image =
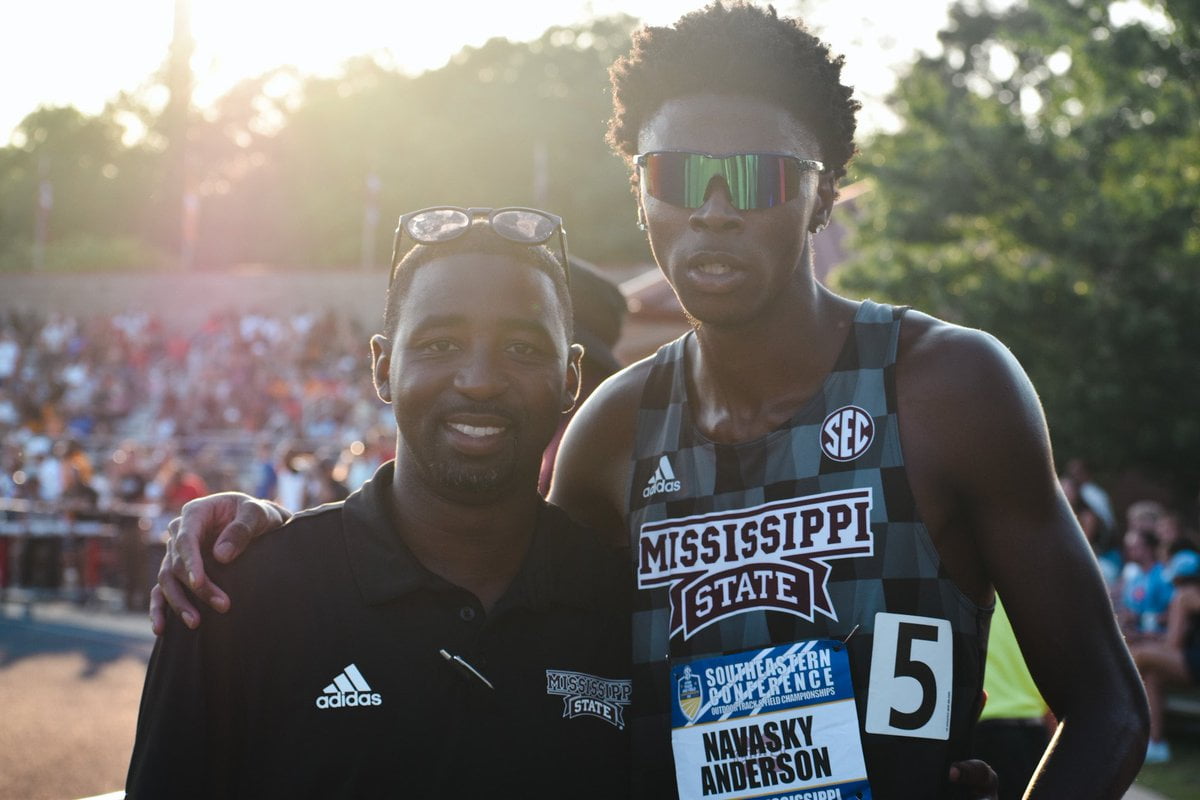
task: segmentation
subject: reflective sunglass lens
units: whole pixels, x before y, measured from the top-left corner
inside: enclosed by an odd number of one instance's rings
[[[691,209],[703,206],[712,179],[718,177],[723,179],[733,205],[740,210],[752,210],[773,207],[797,197],[802,171],[807,168],[822,168],[818,162],[800,161],[790,156],[771,154],[738,154],[722,157],[682,152],[663,152],[643,155],[641,159],[643,187],[649,195],[674,205]]]
[[[457,236],[471,224],[470,218],[464,211],[455,209],[432,209],[416,215],[409,219],[406,227],[409,234],[413,239],[422,242],[435,242],[446,241]]]
[[[511,209],[496,213],[492,218],[492,227],[500,235],[514,241],[526,243],[540,243],[549,239],[557,229],[556,223],[544,215],[517,209]]]

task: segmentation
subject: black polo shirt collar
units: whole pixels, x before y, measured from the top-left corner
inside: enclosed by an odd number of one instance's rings
[[[498,602],[492,614],[516,607],[542,608],[559,605],[590,608],[611,600],[611,573],[605,572],[612,559],[597,535],[574,524],[562,510],[543,501],[529,550],[512,584]],[[395,462],[390,460],[344,502],[342,513],[342,534],[353,574],[364,602],[371,605],[385,603],[420,590],[442,591],[463,590],[428,570],[401,540],[391,509],[390,493]]]

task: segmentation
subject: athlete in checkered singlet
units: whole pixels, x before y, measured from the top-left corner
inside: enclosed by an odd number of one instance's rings
[[[1010,352],[983,332],[836,296],[814,279],[809,236],[827,224],[853,145],[855,103],[840,79],[841,62],[803,29],[767,9],[711,6],[667,28],[647,28],[613,69],[614,109],[608,138],[633,167],[640,214],[655,258],[696,329],[604,383],[574,419],[561,446],[550,499],[630,548],[639,586],[635,617],[635,767],[650,797],[675,773],[680,797],[782,796],[799,783],[808,791],[862,792],[854,736],[858,736],[874,798],[953,797],[946,775],[962,750],[979,688],[981,655],[993,590],[1000,592],[1038,686],[1063,725],[1035,783],[1033,797],[1119,798],[1140,767],[1146,740],[1146,702],[1092,557],[1056,481],[1044,419],[1034,391]],[[815,657],[828,660],[830,673],[811,670]],[[835,646],[858,625],[846,648]]]

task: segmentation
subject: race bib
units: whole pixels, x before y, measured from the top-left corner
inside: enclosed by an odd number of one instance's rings
[[[672,669],[672,740],[680,800],[703,798],[755,798],[759,800],[833,800],[842,798],[871,799],[863,755],[847,652],[834,640],[814,640],[677,664]]]
[[[953,694],[953,637],[950,621],[942,619],[880,612],[876,615],[869,688],[865,718],[865,730],[872,734],[940,740],[949,740]]]

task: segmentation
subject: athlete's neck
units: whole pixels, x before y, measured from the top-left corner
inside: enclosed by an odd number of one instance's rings
[[[834,294],[813,281],[811,292],[800,289],[775,303],[761,317],[736,327],[701,325],[692,339],[687,361],[688,386],[695,421],[705,435],[716,441],[734,443],[756,439],[785,423],[797,409],[818,392],[841,352],[858,304]]]

